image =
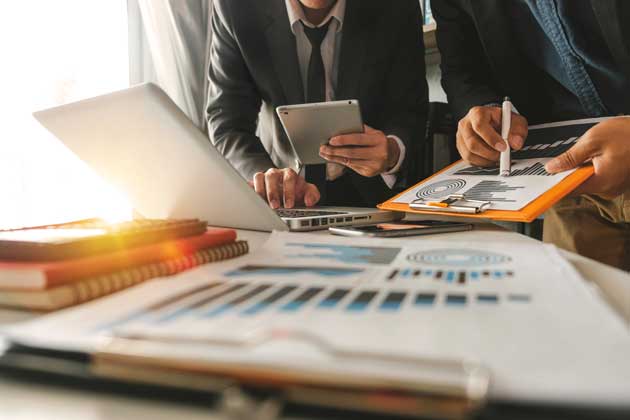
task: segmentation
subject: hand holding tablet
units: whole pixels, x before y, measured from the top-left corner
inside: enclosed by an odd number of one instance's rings
[[[316,164],[331,162],[343,165],[365,177],[371,177],[388,172],[396,165],[400,156],[400,149],[397,141],[380,131],[363,124],[358,100],[344,100],[340,101],[284,106],[278,107],[276,111],[301,165]]]
[[[278,107],[276,111],[284,128],[285,132],[295,151],[297,157],[302,165],[322,164],[327,161],[319,155],[320,146],[327,144],[331,138],[341,135],[348,134],[363,133],[364,127],[358,100],[344,100],[339,101],[282,106]]]

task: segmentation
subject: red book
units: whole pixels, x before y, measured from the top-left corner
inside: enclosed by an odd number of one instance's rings
[[[236,240],[236,232],[231,229],[212,229],[201,235],[186,237],[179,239],[100,255],[68,260],[48,262],[24,262],[0,261],[0,289],[33,290],[45,289],[80,280],[84,278],[137,266],[149,264],[172,259],[182,256],[192,254],[199,250],[231,243]]]

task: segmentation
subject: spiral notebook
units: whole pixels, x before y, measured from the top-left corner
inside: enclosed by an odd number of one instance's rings
[[[248,245],[246,241],[238,241],[203,249],[188,254],[174,255],[170,258],[142,265],[134,266],[102,274],[90,276],[83,279],[47,289],[26,291],[22,290],[0,290],[0,305],[2,306],[40,311],[51,311],[76,305],[106,296],[141,283],[153,278],[170,276],[203,264],[211,263],[241,256],[248,252]]]

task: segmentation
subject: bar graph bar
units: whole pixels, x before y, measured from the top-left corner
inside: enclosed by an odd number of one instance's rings
[[[215,294],[206,297],[191,304],[179,307],[169,313],[164,314],[154,321],[157,323],[163,323],[173,321],[177,319],[194,313],[197,309],[210,304],[243,288],[247,286],[247,283],[237,283]]]
[[[393,291],[388,293],[384,300],[381,303],[379,307],[381,311],[386,311],[391,312],[399,310],[407,294],[407,293],[399,291]]]
[[[367,308],[370,303],[378,293],[377,291],[361,291],[354,299],[346,308],[347,311],[356,312],[361,312],[367,309]]]
[[[387,276],[387,280],[389,281],[393,281],[398,275],[399,271],[400,270],[396,269],[392,271],[391,271],[389,275]]]
[[[324,290],[323,288],[319,287],[312,287],[307,289],[292,300],[281,307],[280,310],[284,312],[296,312],[302,308],[306,304]]]
[[[511,302],[522,303],[529,303],[531,300],[531,296],[526,294],[509,294],[507,299]]]
[[[426,307],[434,305],[434,304],[436,300],[436,294],[434,293],[426,293],[422,292],[424,293],[419,293],[416,295],[414,305],[419,306]]]
[[[499,300],[498,296],[495,294],[478,294],[477,297],[477,302],[483,304],[496,304],[500,301]]]
[[[344,297],[349,294],[350,290],[348,289],[337,289],[332,292],[317,305],[318,308],[325,309],[331,309],[337,306]]]
[[[445,302],[447,306],[451,306],[460,307],[465,306],[467,302],[467,296],[463,294],[449,294],[446,296],[446,300]]]
[[[270,288],[271,286],[267,284],[263,284],[255,287],[243,294],[203,314],[202,317],[213,317],[219,315],[232,309],[241,304],[246,302],[262,293]]]
[[[257,314],[265,310],[291,293],[297,289],[297,286],[291,285],[282,287],[263,299],[245,309],[241,314],[247,316],[252,316]]]

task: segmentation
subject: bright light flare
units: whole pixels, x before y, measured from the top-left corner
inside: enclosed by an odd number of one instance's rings
[[[0,57],[2,64],[0,80],[0,114],[2,118],[2,130],[0,136],[0,229],[56,223],[93,217],[116,221],[131,219],[131,207],[124,197],[107,185],[35,121],[30,115],[35,111],[120,89],[129,86],[127,0],[21,0],[4,4],[0,17]]]

